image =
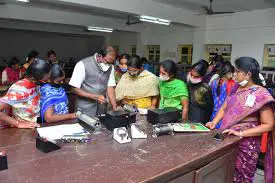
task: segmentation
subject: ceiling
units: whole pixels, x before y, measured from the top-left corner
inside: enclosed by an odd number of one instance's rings
[[[30,2],[26,4],[25,5],[25,6],[42,7],[59,10],[63,10],[73,12],[78,12],[85,13],[93,15],[107,17],[111,17],[113,18],[127,20],[128,16],[135,16],[135,14],[126,12],[123,12],[115,10],[101,8],[97,7],[87,6],[79,4],[76,4],[62,3],[58,1],[52,0],[30,0]],[[24,3],[18,2],[17,2],[14,0],[5,0],[6,4],[7,3],[12,4],[19,4],[23,6],[24,6]],[[5,1],[4,0],[0,0],[0,2],[1,4],[1,1]]]
[[[275,0],[213,0],[213,2],[212,6],[214,11],[220,11],[218,12],[227,11],[232,11],[237,12],[246,11],[250,11],[258,9],[262,9],[273,8],[275,7]],[[153,1],[180,8],[187,10],[191,10],[195,12],[202,13],[204,11],[202,7],[205,6],[209,6],[209,0],[153,0]]]

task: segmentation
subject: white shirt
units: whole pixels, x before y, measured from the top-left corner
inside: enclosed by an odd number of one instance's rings
[[[70,85],[77,88],[80,88],[85,79],[85,66],[83,62],[81,61],[77,63],[75,67],[71,78],[69,84]],[[108,86],[116,86],[115,78],[114,67],[115,66],[111,66],[112,68],[109,78],[108,82]]]

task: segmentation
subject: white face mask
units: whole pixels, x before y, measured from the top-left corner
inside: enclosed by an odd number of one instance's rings
[[[100,67],[101,67],[103,72],[105,72],[109,69],[110,65],[105,63],[99,63]]]
[[[190,72],[187,77],[187,82],[189,82],[193,84],[197,84],[203,81],[201,80],[203,79],[196,79],[192,78]]]
[[[159,79],[162,81],[167,81],[171,78],[169,76],[161,75],[160,74]]]
[[[248,82],[248,80],[244,79],[246,80],[242,80],[244,81],[238,83],[240,86],[244,87]]]

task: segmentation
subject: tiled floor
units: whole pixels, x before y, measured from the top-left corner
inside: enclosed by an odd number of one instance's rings
[[[264,171],[259,169],[257,169],[257,171],[255,175],[255,183],[264,183]]]

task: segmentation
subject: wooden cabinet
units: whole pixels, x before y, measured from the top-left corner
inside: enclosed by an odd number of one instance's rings
[[[221,157],[205,166],[195,172],[195,179],[194,183],[211,183],[215,182],[220,183],[232,183],[233,179],[234,170],[235,164],[236,154],[237,150],[235,150]]]
[[[195,172],[193,171],[189,173],[179,177],[168,182],[169,183],[193,183],[194,181]]]
[[[237,151],[237,149],[235,149],[230,152],[220,157],[214,161],[209,163],[206,165],[196,170],[178,177],[170,181],[167,182],[170,183],[232,183],[233,181],[234,170]]]

